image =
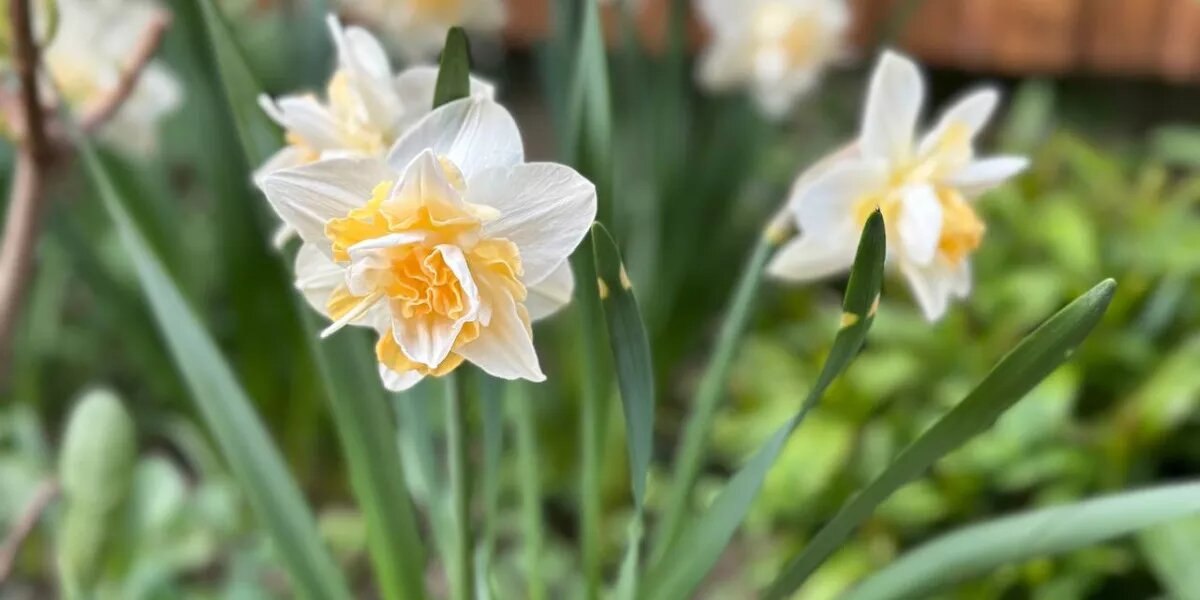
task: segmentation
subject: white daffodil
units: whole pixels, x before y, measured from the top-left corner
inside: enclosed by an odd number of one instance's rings
[[[446,34],[451,27],[458,26],[473,32],[493,32],[503,28],[507,18],[507,11],[503,0],[340,0],[338,4],[356,17],[377,25],[388,32],[408,59],[415,61],[425,60],[437,55],[444,43]]]
[[[700,15],[711,31],[712,39],[700,59],[698,77],[702,84],[719,91],[742,87],[750,89],[764,112],[775,117],[783,116],[798,98],[815,86],[825,68],[842,54],[844,33],[849,23],[849,13],[843,0],[698,0]]]
[[[326,19],[337,50],[337,67],[328,83],[324,102],[310,94],[284,96],[274,100],[265,95],[260,97],[260,104],[269,116],[286,130],[287,145],[266,161],[255,173],[256,180],[276,170],[312,162],[324,156],[383,156],[402,133],[431,111],[438,73],[435,67],[425,66],[410,68],[394,76],[385,50],[369,32],[357,27],[343,28],[335,16]],[[471,95],[494,96],[494,90],[491,85],[473,77],[470,81]],[[290,239],[292,232],[286,226],[276,233],[275,242],[278,247]]]
[[[56,34],[44,53],[44,61],[51,78],[66,102],[82,114],[107,101],[121,82],[124,70],[132,59],[143,34],[161,9],[152,3],[133,0],[59,0],[60,20]],[[156,146],[159,121],[182,105],[182,87],[172,72],[157,61],[152,61],[143,68],[131,93],[118,110],[101,128],[100,134],[106,142],[123,151],[139,155],[151,154]]]
[[[271,173],[259,181],[272,206],[305,242],[297,258],[297,285],[312,306],[333,320],[323,336],[349,325],[372,327],[380,334],[376,349],[383,381],[390,390],[404,390],[427,376],[446,375],[466,359],[497,378],[544,380],[532,343],[530,321],[552,312],[570,300],[572,281],[566,259],[582,239],[595,217],[595,186],[569,167],[548,163],[525,163],[520,134],[509,112],[489,98],[476,96],[451,102],[431,112],[399,139],[385,160],[377,157],[332,158]]]
[[[972,200],[1024,170],[1029,162],[1022,156],[975,157],[974,138],[986,126],[998,103],[998,92],[987,88],[970,93],[944,113],[937,124],[918,141],[915,134],[924,96],[924,85],[918,67],[911,60],[892,52],[885,52],[872,75],[860,136],[855,145],[801,177],[793,189],[788,208],[800,229],[800,236],[783,247],[768,268],[774,276],[803,282],[841,272],[851,266],[862,225],[873,210],[881,209],[888,229],[889,263],[899,268],[928,320],[940,319],[952,298],[967,296],[971,286],[970,257],[982,241],[986,226],[972,207]]]

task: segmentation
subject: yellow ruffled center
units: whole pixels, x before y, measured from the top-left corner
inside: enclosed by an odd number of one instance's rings
[[[490,208],[464,203],[425,189],[416,197],[395,196],[392,181],[378,183],[365,204],[326,224],[325,233],[331,242],[333,259],[342,264],[352,264],[350,248],[362,242],[393,234],[418,233],[420,241],[399,244],[377,251],[383,254],[364,279],[370,289],[361,295],[354,295],[345,284],[338,286],[327,302],[327,312],[335,321],[363,308],[364,302],[385,302],[392,320],[456,321],[469,316],[472,301],[467,290],[472,281],[484,303],[490,294],[506,291],[519,303],[525,300],[527,292],[520,279],[523,273],[518,247],[506,238],[480,238],[482,224],[494,215]],[[416,361],[405,354],[390,331],[383,332],[375,348],[379,361],[394,372],[416,371],[423,375],[441,376],[453,370],[464,360],[456,351],[479,337],[483,326],[477,321],[471,320],[464,323],[453,344],[450,354],[439,364],[432,367]],[[456,273],[440,246],[453,245],[460,249],[471,274]],[[448,160],[442,157],[439,161],[447,181],[460,193],[464,188],[462,173]]]
[[[881,211],[890,231],[888,235],[894,235],[891,224],[898,222],[902,205],[902,190],[915,185],[931,185],[942,209],[941,231],[937,246],[937,257],[954,267],[971,255],[981,244],[986,228],[985,224],[968,201],[958,189],[938,182],[953,169],[960,167],[971,159],[970,130],[959,122],[946,127],[935,147],[923,157],[894,171],[886,187],[879,192],[860,199],[854,206],[856,219],[863,224],[876,207]]]

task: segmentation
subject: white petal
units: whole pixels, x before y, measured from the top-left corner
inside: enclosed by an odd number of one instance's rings
[[[388,204],[401,203],[434,203],[459,207],[464,207],[461,193],[447,178],[444,168],[432,151],[426,150],[421,153],[406,166],[400,179],[394,187],[387,201]]]
[[[344,280],[344,270],[329,258],[316,247],[310,244],[303,244],[297,253],[295,261],[295,272],[296,280],[295,285],[312,308],[322,314],[326,314],[328,300],[334,291]]]
[[[550,163],[531,163],[485,171],[468,180],[467,202],[494,207],[500,213],[497,218],[484,224],[483,236],[507,238],[518,246],[526,285],[535,285],[547,277],[578,245],[593,222],[596,212],[596,190],[592,183],[568,166]]]
[[[417,66],[408,68],[396,75],[393,81],[393,88],[404,109],[403,121],[400,125],[400,130],[404,131],[432,110],[438,72],[438,68],[433,66]],[[471,75],[470,80],[470,95],[491,98],[495,96],[495,86],[488,81]]]
[[[528,288],[528,294],[525,304],[532,320],[536,321],[550,316],[569,303],[572,299],[575,282],[569,261],[564,261],[553,270],[550,275],[537,284]]]
[[[909,285],[914,298],[926,319],[931,322],[935,322],[945,315],[954,286],[962,284],[944,264],[939,262],[923,267],[907,262],[901,262],[901,271]]]
[[[808,282],[837,274],[848,270],[853,263],[858,240],[853,222],[848,219],[834,230],[801,233],[798,238],[788,242],[777,252],[768,265],[767,272],[773,277],[795,282]]]
[[[970,262],[964,259],[952,271],[950,282],[950,292],[956,297],[961,299],[969,296],[972,285],[972,272]]]
[[[523,148],[520,133],[514,120],[507,110],[492,100],[484,97],[469,97],[450,102],[432,111],[401,136],[388,154],[388,162],[396,168],[402,168],[427,149],[439,156],[446,156],[459,168],[467,179],[486,169],[518,165],[524,161]]]
[[[427,236],[426,232],[417,231],[417,232],[392,233],[376,238],[369,239],[355,244],[347,249],[352,261],[357,256],[372,250],[384,249],[402,245],[412,244],[423,241]]]
[[[325,225],[330,219],[344,217],[351,210],[366,204],[375,186],[396,176],[380,159],[368,158],[351,159],[343,158],[326,160],[298,167],[277,171],[262,178],[259,184],[271,205],[287,225],[295,229],[304,241],[315,245],[327,254],[331,254],[330,243],[324,232]]]
[[[865,156],[899,162],[905,161],[911,156],[915,130],[924,95],[924,85],[917,65],[909,59],[893,51],[885,51],[875,69],[870,84],[867,101],[865,106],[860,141]]]
[[[379,366],[379,373],[386,389],[395,392],[401,392],[409,389],[421,381],[425,377],[416,371],[398,372],[392,370],[381,364]]]
[[[263,177],[278,170],[299,166],[305,162],[302,159],[302,152],[294,146],[289,145],[283,147],[266,160],[253,174],[253,180],[256,182],[260,181]]]
[[[942,115],[936,127],[932,130],[922,139],[919,150],[919,155],[925,155],[934,150],[947,130],[956,124],[961,127],[965,127],[971,139],[984,129],[994,112],[999,102],[999,92],[991,88],[985,88],[973,92],[957,102]]]
[[[262,94],[259,98],[260,105],[269,116],[285,129],[296,134],[315,149],[320,150],[338,148],[341,144],[336,121],[328,109],[311,96],[284,96],[274,101]]]
[[[1021,173],[1028,168],[1029,162],[1028,158],[1017,156],[998,156],[975,161],[953,175],[947,178],[946,183],[957,188],[968,197],[975,197],[1000,185],[1010,178]]]
[[[339,67],[348,69],[375,79],[386,79],[390,77],[391,67],[385,50],[375,37],[360,27],[343,28],[337,17],[329,14],[326,20],[338,54]]]
[[[807,173],[801,175],[792,191],[789,206],[801,231],[817,233],[843,221],[853,214],[857,202],[878,191],[885,182],[887,174],[885,162],[878,160],[863,160],[851,158],[842,158],[831,164],[820,163],[814,168],[822,171],[810,178]]]
[[[276,229],[272,236],[271,240],[272,246],[278,250],[282,250],[291,240],[297,236],[297,232],[285,223],[281,223]]]
[[[904,260],[913,262],[919,265],[929,265],[935,256],[942,229],[943,211],[935,190],[930,186],[918,186],[905,191],[902,200],[901,209],[896,230],[898,234],[897,246],[902,249]]]
[[[545,376],[540,369],[530,330],[520,316],[521,308],[507,292],[500,291],[490,295],[492,303],[492,317],[488,326],[482,329],[477,339],[459,348],[456,352],[492,376],[507,379],[526,379],[532,381],[545,381]]]

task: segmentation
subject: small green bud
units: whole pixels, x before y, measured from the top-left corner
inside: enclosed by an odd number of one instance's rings
[[[57,543],[59,569],[67,597],[80,597],[92,589],[103,571],[114,538],[122,528],[126,501],[129,496],[137,453],[135,428],[132,420],[117,397],[107,390],[94,390],[84,394],[71,413],[63,438],[59,459],[59,476],[64,505]]]
[[[86,393],[77,404],[70,417],[63,437],[59,463],[59,475],[64,498],[69,502],[84,505],[92,512],[104,511],[119,503],[128,493],[136,458],[136,436],[133,422],[117,397],[108,390],[95,390]]]

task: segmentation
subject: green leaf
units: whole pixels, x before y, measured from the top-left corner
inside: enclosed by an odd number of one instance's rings
[[[447,33],[444,48],[440,59],[433,104],[433,108],[470,95],[470,54],[468,38],[461,27],[451,27]]]
[[[245,58],[245,54],[233,36],[227,23],[212,0],[200,0],[200,6],[211,47],[220,75],[220,82],[225,93],[231,115],[235,123],[246,159],[251,163],[252,168],[266,160],[278,148],[281,139],[278,128],[261,109],[257,100],[263,90]]]
[[[1115,291],[1115,281],[1103,281],[1046,321],[998,363],[978,387],[904,451],[873,481],[840,510],[835,517],[820,530],[801,554],[787,565],[766,594],[765,598],[782,598],[791,594],[834,552],[838,549],[859,524],[873,513],[876,508],[894,492],[917,477],[943,456],[992,426],[996,419],[1069,357],[1072,352],[1087,336],[1102,317]]]
[[[302,596],[317,598],[351,598],[350,594],[327,549],[321,544],[313,516],[251,403],[213,342],[130,216],[124,198],[118,193],[88,140],[80,139],[78,143],[85,168],[116,227],[123,245],[132,258],[137,275],[165,341],[183,375],[200,412],[242,486],[253,509],[275,543],[275,548]]]
[[[523,564],[521,569],[527,580],[525,597],[531,600],[544,600],[546,596],[545,585],[540,567],[544,535],[543,530],[544,522],[541,504],[541,471],[538,446],[536,414],[527,384],[518,381],[507,384],[506,402],[512,407],[512,416],[516,440],[516,455],[519,477]]]
[[[603,286],[601,292],[610,341],[625,417],[632,489],[635,503],[640,506],[643,502],[647,474],[651,457],[654,414],[654,382],[650,346],[631,285],[620,257],[616,242],[602,224],[596,222],[592,228],[598,277]]]
[[[592,228],[597,272],[601,286],[601,303],[605,312],[611,350],[616,370],[625,421],[630,475],[636,513],[630,525],[626,553],[621,568],[618,587],[620,597],[633,599],[637,594],[637,574],[640,557],[640,546],[643,535],[643,510],[646,482],[652,450],[654,413],[654,381],[650,346],[634,293],[620,256],[616,242],[602,224],[596,222]]]
[[[495,596],[491,584],[491,568],[496,549],[497,531],[500,515],[499,509],[504,443],[503,387],[501,381],[479,372],[473,372],[473,379],[476,383],[476,394],[482,406],[483,433],[482,437],[483,455],[482,471],[479,476],[484,508],[484,523],[481,543],[476,550],[475,577],[476,599],[489,600]]]
[[[586,598],[599,598],[602,577],[601,552],[602,491],[601,484],[604,444],[608,413],[604,405],[609,389],[609,368],[604,349],[605,325],[598,294],[593,235],[589,232],[571,257],[572,269],[579,284],[575,289],[574,307],[578,314],[580,327],[578,359],[582,371],[581,410],[580,528],[579,541]],[[587,1],[583,5],[575,61],[575,76],[570,85],[565,149],[570,163],[595,184],[598,198],[597,220],[605,222],[611,200],[612,164],[612,121],[606,58],[597,3]],[[579,3],[562,1],[560,8],[571,8]]]
[[[688,598],[716,563],[747,514],[767,475],[790,435],[817,404],[829,386],[849,365],[860,349],[873,322],[882,284],[886,247],[886,232],[881,214],[876,210],[865,224],[844,299],[842,325],[816,382],[797,413],[782,426],[727,483],[706,511],[669,544],[651,570],[645,583],[646,597],[655,600],[671,600]]]
[[[396,457],[395,428],[364,332],[346,330],[320,344],[310,310],[296,293],[291,298],[297,306],[301,334],[316,366],[330,405],[338,435],[350,472],[351,485],[367,522],[368,544],[375,574],[383,597],[389,600],[424,597],[424,552],[410,498],[406,490],[402,462]],[[262,134],[267,127],[273,127],[256,103],[261,91],[245,58],[212,0],[202,0],[201,5],[210,43],[250,169],[264,161],[279,143],[278,135],[269,140]]]
[[[1066,505],[1031,511],[964,528],[941,536],[905,554],[857,586],[846,596],[845,600],[889,600],[905,598],[928,598],[958,582],[983,575],[1003,565],[1067,552],[1123,536],[1153,525],[1200,513],[1200,483],[1188,483],[1123,493]],[[1194,599],[1197,588],[1190,589]]]

